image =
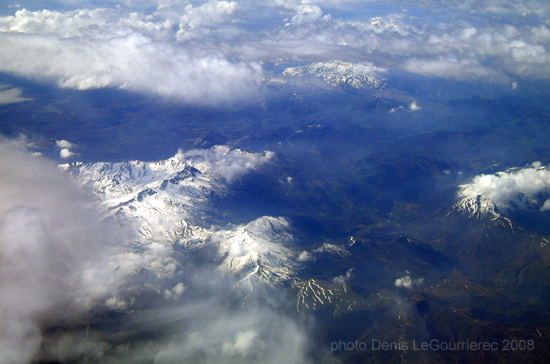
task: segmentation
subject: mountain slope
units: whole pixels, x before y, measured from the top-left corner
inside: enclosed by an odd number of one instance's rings
[[[369,64],[356,64],[338,61],[331,62],[319,62],[310,64],[306,66],[286,68],[283,73],[284,76],[317,77],[322,79],[331,86],[347,89],[381,89],[386,86],[385,81],[374,76],[376,72],[384,71]]]
[[[130,225],[136,233],[134,238],[140,249],[160,249],[157,245],[169,249],[176,245],[178,250],[189,251],[213,245],[217,248],[217,260],[221,270],[237,275],[242,280],[259,280],[273,285],[291,279],[295,274],[294,252],[285,246],[292,241],[289,223],[284,218],[264,216],[244,225],[234,226],[227,230],[216,227],[218,214],[213,205],[213,198],[223,198],[229,191],[228,187],[232,181],[266,162],[274,156],[268,152],[261,154],[253,154],[221,145],[205,151],[180,152],[167,160],[152,162],[134,161],[115,163],[102,162],[87,164],[77,162],[59,166],[63,170],[72,175],[81,186],[96,197],[98,206],[105,216],[114,218],[122,224]]]

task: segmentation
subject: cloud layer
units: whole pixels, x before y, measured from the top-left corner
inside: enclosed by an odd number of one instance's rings
[[[33,11],[25,9],[25,1],[12,15],[0,17],[1,71],[33,78],[55,80],[60,87],[83,89],[107,87],[123,88],[157,95],[175,97],[190,103],[211,105],[258,99],[264,92],[264,80],[277,75],[266,71],[263,62],[287,63],[306,62],[313,63],[337,59],[347,62],[371,64],[373,69],[400,70],[426,76],[434,76],[459,80],[500,82],[512,84],[517,78],[550,79],[550,31],[545,20],[550,13],[550,5],[542,1],[532,2],[486,1],[473,3],[416,1],[400,7],[393,2],[374,2],[367,8],[353,1],[321,1],[277,0],[260,4],[250,1],[164,2],[151,1],[127,1],[120,5],[106,1],[107,8],[78,9],[75,1],[65,1],[72,11],[45,10]]]
[[[2,279],[0,283],[0,315],[3,323],[0,332],[0,362],[28,363],[38,350],[42,337],[40,328],[54,322],[61,323],[76,315],[87,312],[96,305],[101,307],[103,300],[116,293],[125,276],[124,271],[117,272],[105,259],[105,252],[116,244],[121,247],[126,234],[122,228],[118,229],[102,221],[98,215],[84,207],[86,202],[79,190],[57,171],[55,166],[40,157],[32,157],[20,143],[1,140],[0,145],[0,258]]]

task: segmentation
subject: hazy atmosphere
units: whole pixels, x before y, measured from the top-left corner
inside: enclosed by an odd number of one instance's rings
[[[0,4],[0,338],[0,362],[12,364],[95,363],[516,363],[547,363],[550,359],[550,223],[550,4],[544,1],[358,1],[270,0],[266,1],[106,0],[22,0]]]

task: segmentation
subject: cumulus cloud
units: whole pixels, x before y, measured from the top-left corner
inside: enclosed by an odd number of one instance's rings
[[[423,284],[424,278],[414,279],[409,276],[410,275],[406,275],[402,277],[397,279],[394,283],[396,287],[403,287],[408,289],[412,289],[414,286],[418,286],[422,284]]]
[[[168,44],[160,45],[152,42],[150,38],[138,33],[134,33],[105,40],[99,39],[77,40],[73,38],[62,40],[41,36],[24,37],[18,36],[4,37],[6,50],[11,54],[5,56],[1,70],[31,77],[53,77],[57,79],[59,86],[82,90],[106,87],[117,87],[141,92],[182,98],[184,101],[201,104],[214,104],[242,99],[246,93],[260,93],[259,80],[262,73],[260,65],[255,63],[233,62],[217,55],[194,56],[184,49],[178,49]],[[64,55],[62,59],[58,59],[59,52]],[[26,55],[17,55],[22,52]]]
[[[73,143],[71,143],[65,140],[57,140],[56,142],[56,146],[60,148],[60,157],[65,159],[70,157],[74,155],[74,153],[70,151],[70,148],[74,148],[77,146]]]
[[[228,146],[221,145],[206,149],[198,149],[185,152],[181,150],[175,156],[182,161],[188,161],[204,173],[211,173],[226,180],[229,183],[234,182],[253,169],[257,168],[266,163],[275,157],[275,152],[267,151],[262,154],[252,153],[248,153],[239,149],[232,149]]]
[[[154,363],[192,362],[200,358],[206,363],[287,363],[292,364],[311,363],[306,354],[308,340],[294,320],[270,310],[254,307],[244,312],[230,312],[224,309],[222,305],[210,301],[194,306],[188,305],[181,308],[171,308],[164,314],[157,313],[147,319],[152,320],[163,321],[177,317],[182,321],[192,323],[192,329],[187,332],[181,332],[170,341],[155,348]],[[148,348],[144,347],[145,353]],[[142,352],[137,355],[142,356]]]
[[[105,301],[106,304],[109,308],[117,310],[121,310],[126,309],[128,305],[126,301],[125,301],[121,298],[116,295],[109,298]]]
[[[544,203],[542,207],[541,206],[540,211],[546,211],[550,210],[550,199],[547,199]]]
[[[262,62],[310,63],[331,61],[336,53],[342,61],[357,63],[368,62],[378,69],[401,70],[422,75],[472,81],[510,82],[517,77],[550,79],[550,31],[543,15],[550,13],[550,6],[544,2],[533,4],[489,1],[471,8],[449,3],[430,2],[433,15],[443,19],[435,23],[429,15],[414,18],[385,12],[367,19],[361,15],[338,18],[339,10],[348,10],[357,4],[336,1],[271,1],[260,4],[246,0],[237,2],[213,0],[191,4],[175,1],[163,3],[152,0],[112,7],[63,11],[48,10],[32,11],[22,9],[9,16],[0,17],[1,71],[32,78],[54,80],[59,86],[80,89],[112,87],[179,98],[189,103],[215,105],[253,99],[263,96],[263,81],[272,76],[262,67]],[[438,12],[437,6],[453,8],[455,13],[470,17],[472,10],[487,21],[463,21],[461,16],[449,17],[447,12]],[[492,15],[507,13],[511,21],[493,21]],[[427,7],[421,0],[410,5]],[[69,2],[70,6],[76,7],[78,2]]]
[[[313,5],[302,4],[294,7],[296,14],[292,18],[290,22],[285,24],[286,26],[293,25],[300,25],[313,22],[318,20],[323,17],[323,13],[320,7]]]
[[[549,15],[549,8],[547,3],[543,0],[524,1],[502,0],[464,0],[439,1],[425,0],[416,0],[412,3],[433,8],[439,8],[446,12],[453,11],[464,11],[473,14],[485,14],[493,16],[496,15],[518,16],[525,17],[529,15],[533,15],[543,17]]]
[[[459,196],[471,196],[474,198],[479,195],[484,200],[490,200],[496,205],[501,208],[505,208],[511,203],[522,206],[530,199],[539,193],[546,193],[550,187],[550,171],[539,162],[535,162],[528,167],[501,172],[491,175],[482,175],[476,176],[471,184],[463,186]]]
[[[412,111],[417,111],[421,110],[421,108],[417,103],[416,101],[412,101],[410,105],[409,106],[409,110]]]
[[[56,143],[57,147],[62,148],[72,148],[76,145],[65,140],[57,140]]]
[[[397,111],[403,111],[414,112],[419,111],[422,109],[418,104],[416,101],[412,101],[406,108],[404,105],[401,105],[395,108],[390,109],[390,113],[394,113]]]
[[[201,35],[194,32],[189,32],[201,27],[206,27],[229,20],[232,14],[238,10],[238,3],[234,1],[218,1],[212,0],[196,8],[190,4],[186,6],[184,15],[180,19],[179,26],[180,28],[177,33],[178,40],[182,40]]]
[[[540,36],[548,28],[543,24],[515,26],[493,23],[475,28],[452,20],[444,24],[421,23],[423,19],[410,19],[401,14],[391,14],[383,17],[375,17],[361,21],[355,20],[328,19],[307,25],[307,31],[302,25],[300,34],[305,38],[300,47],[296,46],[295,55],[310,58],[323,57],[328,53],[344,55],[351,59],[367,58],[380,67],[391,69],[399,69],[426,76],[434,76],[459,80],[485,80],[493,82],[508,82],[511,75],[536,78],[548,78],[550,74],[541,66],[548,63],[548,39]],[[296,43],[295,33],[298,31],[287,28],[284,33],[279,33],[271,43],[278,40]]]
[[[61,87],[75,88],[80,90],[107,87],[116,87],[165,96],[178,97],[188,102],[208,105],[247,99],[252,94],[261,94],[260,80],[264,78],[260,63],[235,60],[231,62],[228,57],[214,50],[204,52],[202,47],[181,47],[171,40],[174,34],[166,31],[172,28],[170,19],[144,20],[134,13],[127,15],[115,9],[85,9],[67,12],[19,10],[14,16],[0,18],[0,37],[4,46],[1,51],[3,61],[0,70],[34,78],[54,78]],[[213,19],[209,11],[204,10],[198,14],[191,8],[185,27],[195,27]],[[224,9],[223,2],[213,2],[206,6]],[[235,3],[228,3],[231,9]]]
[[[74,155],[68,148],[62,148],[60,151],[60,157],[63,158],[68,158]]]

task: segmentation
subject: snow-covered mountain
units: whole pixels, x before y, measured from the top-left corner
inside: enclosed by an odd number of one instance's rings
[[[294,278],[296,274],[296,253],[287,247],[293,238],[289,231],[289,222],[283,218],[264,216],[245,225],[229,230],[221,230],[214,233],[212,239],[219,244],[218,254],[221,259],[220,269],[238,275],[242,281],[252,281],[259,278],[265,282],[274,283],[280,283]]]
[[[134,238],[141,251],[151,251],[160,252],[158,259],[151,257],[149,264],[157,274],[166,273],[169,267],[177,263],[166,258],[173,246],[181,250],[188,251],[214,244],[218,252],[219,269],[237,275],[241,280],[253,282],[254,278],[273,285],[292,278],[295,274],[295,253],[286,246],[292,241],[288,221],[280,217],[261,217],[247,224],[235,226],[229,229],[216,228],[216,212],[212,202],[214,198],[223,198],[228,192],[228,187],[234,180],[269,161],[274,155],[271,151],[260,154],[249,153],[224,146],[216,146],[209,150],[179,151],[175,156],[163,161],[152,162],[134,161],[114,163],[99,162],[86,164],[78,162],[61,165],[60,168],[73,176],[83,189],[95,196],[97,206],[104,216],[116,219],[119,223],[131,226],[136,233]]]
[[[81,185],[99,199],[98,208],[106,215],[132,222],[141,236],[141,242],[182,243],[200,233],[207,217],[205,213],[209,208],[209,200],[214,194],[223,195],[225,186],[217,179],[207,173],[202,173],[191,164],[182,161],[175,156],[164,161],[154,162],[133,161],[117,163],[100,163],[84,164],[78,162],[60,166],[73,175]]]
[[[386,85],[385,80],[377,77],[376,75],[384,70],[367,63],[351,63],[339,61],[333,61],[329,62],[320,62],[314,63],[304,66],[286,68],[283,73],[284,76],[303,77],[317,77],[322,79],[331,86],[344,88],[359,89],[383,89]]]
[[[475,177],[471,183],[459,186],[459,190],[457,194],[457,200],[452,209],[470,217],[478,219],[490,218],[497,219],[505,214],[518,210],[531,211],[543,211],[548,209],[549,200],[544,201],[549,196],[550,180],[550,170],[536,162],[524,168],[511,168],[504,171],[489,175],[480,175]]]

